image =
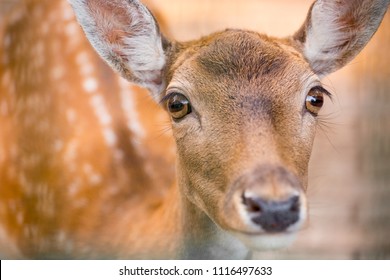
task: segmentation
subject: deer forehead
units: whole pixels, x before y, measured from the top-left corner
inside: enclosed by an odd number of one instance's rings
[[[229,114],[230,120],[233,116],[231,109],[241,108],[240,113],[248,113],[252,115],[257,115],[264,113],[280,112],[279,106],[294,106],[298,109],[303,104],[306,92],[314,84],[319,84],[318,78],[311,70],[308,64],[301,55],[291,46],[287,42],[271,39],[266,36],[253,32],[237,30],[229,30],[219,33],[213,34],[200,40],[183,50],[172,67],[171,74],[172,78],[167,89],[179,89],[190,98],[193,105],[205,110],[219,108],[218,113],[224,120],[224,113]]]

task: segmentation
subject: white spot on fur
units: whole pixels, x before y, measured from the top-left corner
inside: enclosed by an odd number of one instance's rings
[[[53,145],[53,148],[55,152],[57,152],[61,151],[64,147],[64,142],[61,140],[56,140]]]
[[[101,183],[102,181],[102,176],[98,174],[94,173],[90,175],[89,179],[91,184],[93,185],[97,185]]]
[[[87,163],[86,162],[83,166],[83,171],[88,175],[92,172],[92,168],[91,164]]]
[[[90,59],[89,54],[85,51],[83,51],[78,54],[77,55],[75,59],[76,59],[76,63],[80,65],[78,66],[81,66],[86,63],[89,63]]]
[[[114,158],[119,161],[123,160],[124,156],[124,152],[122,150],[116,149],[114,152]]]
[[[110,124],[112,120],[111,116],[108,111],[105,105],[105,103],[103,97],[100,95],[93,95],[91,99],[91,104],[93,107],[97,117],[98,117],[99,121],[102,126],[106,126]]]
[[[92,76],[93,72],[93,66],[90,62],[90,55],[85,51],[77,55],[76,62],[80,68],[80,74],[85,77],[86,77],[83,83],[83,87],[86,93],[92,94],[90,101],[95,114],[103,130],[103,136],[106,142],[109,147],[113,147],[117,143],[117,139],[115,134],[111,127],[112,118],[106,106],[104,98],[99,94],[96,93],[99,87],[97,79]]]
[[[80,73],[84,76],[88,76],[92,74],[94,70],[94,68],[93,64],[88,62],[84,62],[84,63],[80,65]]]
[[[114,132],[111,127],[112,118],[107,109],[103,98],[101,95],[93,95],[91,99],[91,104],[94,110],[96,117],[98,118],[99,122],[103,129],[103,136],[108,146],[113,147],[116,143],[117,142],[117,138]]]
[[[65,2],[62,2],[63,5],[62,10],[62,19],[65,21],[70,21],[74,19],[74,13],[70,6]]]
[[[65,148],[65,152],[64,157],[65,162],[67,163],[70,168],[71,170],[73,165],[74,166],[75,159],[76,159],[78,143],[77,142],[74,138],[73,140],[69,141]]]
[[[71,197],[73,197],[77,195],[80,190],[80,183],[78,180],[73,182],[67,187],[68,193],[68,195]]]
[[[93,78],[94,77],[90,77],[83,81],[83,87],[86,92],[91,93],[95,92],[98,88],[98,83],[97,79]]]
[[[94,68],[91,62],[90,61],[91,59],[89,54],[85,51],[79,53],[76,57],[76,63],[78,64],[80,73],[82,77],[86,77],[83,83],[83,87],[87,93],[91,93],[95,92],[98,88],[98,83],[97,79],[92,76]]]
[[[130,91],[129,84],[124,78],[118,77],[119,84],[120,88],[120,95],[122,108],[126,115],[128,128],[131,130],[134,136],[134,143],[140,143],[145,136],[145,132],[139,119],[134,98],[134,92]]]
[[[66,241],[67,237],[66,238],[66,233],[64,231],[60,231],[57,235],[57,242],[62,244],[63,243]]]
[[[103,135],[108,146],[112,147],[116,145],[117,141],[117,139],[116,135],[112,129],[108,127],[105,127],[103,130]]]
[[[66,24],[64,28],[64,30],[67,35],[68,36],[73,38],[78,36],[76,36],[79,30],[79,26],[76,22],[72,21],[72,22]]]
[[[25,15],[25,11],[21,9],[19,9],[12,13],[9,19],[10,24],[13,25],[17,23],[19,21],[23,19]]]
[[[62,79],[65,74],[65,70],[63,66],[59,65],[56,66],[52,69],[51,74],[50,73],[52,79],[55,81]]]

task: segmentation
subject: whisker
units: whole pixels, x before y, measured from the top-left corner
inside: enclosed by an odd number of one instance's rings
[[[155,126],[156,130],[155,128],[156,133],[157,131],[155,139],[158,139],[166,135],[171,134],[172,134],[172,127],[169,121],[167,121],[156,125]]]

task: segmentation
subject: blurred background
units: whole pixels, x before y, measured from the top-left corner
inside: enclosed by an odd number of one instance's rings
[[[378,31],[361,54],[344,68],[324,79],[323,83],[333,95],[333,100],[326,100],[325,110],[321,113],[321,123],[316,138],[309,171],[309,189],[310,221],[308,227],[303,230],[292,247],[281,251],[257,253],[254,258],[289,259],[390,259],[390,91],[390,16],[389,11]],[[241,28],[259,31],[274,36],[287,36],[293,34],[302,25],[312,1],[307,0],[149,0],[145,1],[165,24],[164,30],[169,36],[178,40],[189,40],[224,28]],[[20,0],[0,0],[0,21]]]

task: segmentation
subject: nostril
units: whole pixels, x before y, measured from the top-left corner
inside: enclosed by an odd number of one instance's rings
[[[244,194],[242,195],[243,203],[246,207],[246,210],[251,213],[260,213],[262,212],[262,208],[260,204],[257,199],[250,197],[246,197]]]
[[[289,210],[292,212],[298,212],[300,211],[300,207],[299,196],[295,196],[290,199],[291,206]]]

